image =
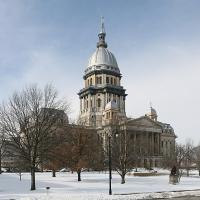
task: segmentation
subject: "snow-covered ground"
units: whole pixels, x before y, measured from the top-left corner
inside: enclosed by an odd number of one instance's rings
[[[198,176],[186,177],[182,177],[180,184],[176,185],[170,185],[168,182],[168,175],[154,176],[142,177],[130,176],[126,176],[126,183],[122,185],[120,182],[120,178],[118,174],[113,174],[112,183],[112,189],[113,195],[111,196],[108,195],[108,173],[82,172],[82,181],[77,183],[77,173],[72,174],[69,172],[59,172],[55,178],[51,177],[51,173],[36,173],[36,183],[37,191],[30,191],[30,175],[27,173],[23,174],[22,181],[19,180],[19,176],[14,173],[3,173],[0,177],[0,199],[13,199],[34,200],[38,199],[43,200],[49,199],[54,200],[92,200],[115,199],[119,200],[144,199],[167,197],[180,196],[187,194],[191,194],[200,195],[200,179]],[[193,192],[186,192],[181,190],[198,190]],[[46,187],[50,187],[50,188],[47,194]],[[183,191],[181,192],[171,192],[173,191]]]

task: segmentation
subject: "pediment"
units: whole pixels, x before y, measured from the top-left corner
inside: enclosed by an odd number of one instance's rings
[[[159,124],[152,120],[148,117],[146,116],[142,116],[142,117],[134,119],[129,120],[127,124],[129,126],[133,126],[148,127],[158,128],[160,129],[162,128]]]

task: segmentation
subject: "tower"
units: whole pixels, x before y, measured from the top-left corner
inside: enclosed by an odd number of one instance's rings
[[[98,128],[105,124],[105,113],[106,105],[111,102],[116,104],[118,112],[118,116],[122,118],[126,118],[125,107],[125,101],[126,97],[125,90],[121,85],[121,78],[122,76],[118,67],[118,65],[114,55],[107,49],[107,44],[105,40],[106,35],[103,18],[101,20],[101,27],[100,31],[98,35],[99,41],[98,40],[96,51],[92,55],[89,60],[88,65],[86,69],[83,77],[84,81],[84,88],[80,90],[78,94],[80,99],[80,109],[79,122],[82,124],[93,127]]]

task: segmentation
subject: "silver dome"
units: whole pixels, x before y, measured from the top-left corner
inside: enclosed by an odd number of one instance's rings
[[[116,73],[120,74],[120,70],[119,70],[117,62],[115,56],[106,48],[102,47],[98,47],[89,60],[88,65],[85,71],[86,74],[92,71],[101,70],[105,70],[114,71]]]
[[[98,47],[100,48],[97,48],[95,52],[93,54],[89,60],[88,67],[92,66],[101,65],[106,65],[111,67],[118,68],[118,65],[116,60],[114,56],[108,49],[102,47]]]
[[[115,57],[107,48],[107,44],[105,41],[105,37],[106,35],[105,30],[104,23],[105,22],[101,21],[101,30],[99,34],[98,33],[99,40],[97,44],[97,48],[95,52],[92,55],[89,60],[88,65],[85,71],[85,74],[87,74],[93,71],[104,70],[106,70],[114,72],[118,74],[120,74],[120,70],[119,70],[117,62]]]

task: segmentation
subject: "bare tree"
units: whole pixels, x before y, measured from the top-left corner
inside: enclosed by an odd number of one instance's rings
[[[65,127],[67,126],[63,126],[58,129],[57,129],[55,138],[54,145],[52,145],[51,149],[48,155],[49,156],[45,158],[45,160],[43,159],[42,163],[44,168],[52,170],[52,177],[56,177],[56,170],[60,169],[61,168],[66,167],[67,162],[65,160],[68,155],[69,149],[67,149],[65,138],[66,140],[66,136],[68,133],[68,129]]]
[[[87,128],[83,126],[78,125],[72,125],[69,129],[66,140],[66,143],[62,147],[66,149],[66,153],[64,159],[66,160],[62,162],[66,163],[69,167],[70,167],[72,171],[76,171],[78,176],[78,181],[81,181],[81,173],[83,169],[88,169],[93,167],[96,165],[95,161],[98,156],[98,152],[100,148],[100,143],[98,143],[98,135],[96,134],[96,130]],[[63,152],[63,149],[62,151],[59,152]]]
[[[199,172],[199,177],[200,175],[200,145],[198,145],[198,146],[194,148],[193,155],[193,160],[196,165],[197,168]]]
[[[135,159],[134,149],[133,142],[131,138],[131,135],[127,133],[126,126],[125,122],[122,124],[120,124],[116,135],[114,136],[112,148],[112,161],[114,169],[116,170],[121,177],[121,184],[124,184],[125,182],[125,177],[128,172],[133,168]]]
[[[177,144],[176,142],[174,154],[172,156],[171,160],[167,163],[171,168],[176,167],[177,173],[177,174],[179,177],[179,182],[180,180],[180,179],[183,173],[182,167],[184,163],[184,161],[187,155],[187,152],[186,145],[182,144]]]
[[[58,100],[57,93],[55,89],[50,85],[48,85],[42,90],[37,87],[37,85],[33,85],[28,87],[20,92],[15,92],[8,102],[3,104],[0,108],[0,126],[1,132],[4,132],[9,138],[10,144],[15,151],[15,155],[20,159],[25,160],[28,164],[29,168],[31,172],[31,190],[36,190],[35,181],[35,171],[41,162],[41,158],[46,158],[54,141],[54,134],[57,128],[58,120],[59,110],[65,110],[69,107],[65,102]]]
[[[6,152],[6,137],[4,133],[5,132],[0,132],[0,175],[2,172],[2,160]]]
[[[189,171],[191,170],[191,166],[193,157],[194,146],[192,141],[191,140],[187,140],[186,143],[185,147],[186,155],[184,159],[184,165],[186,169],[187,173],[187,176],[189,176]]]

